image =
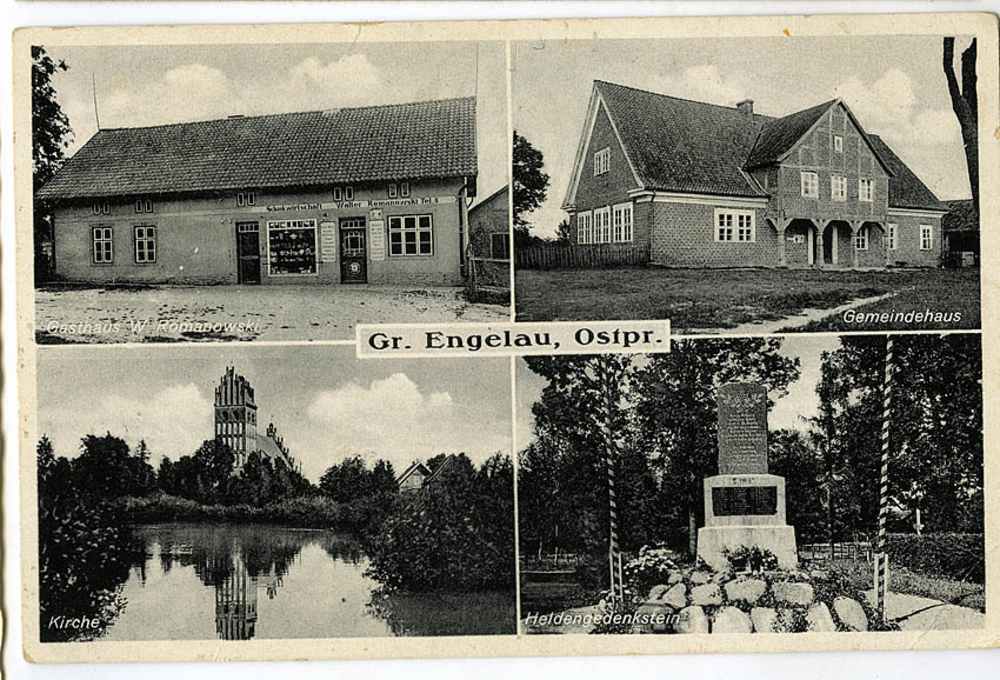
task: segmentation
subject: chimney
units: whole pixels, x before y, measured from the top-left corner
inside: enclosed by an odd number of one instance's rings
[[[740,111],[752,122],[753,120],[753,100],[749,99],[746,99],[736,103],[736,108]]]

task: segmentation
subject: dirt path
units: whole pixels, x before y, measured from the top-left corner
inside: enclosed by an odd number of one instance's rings
[[[806,309],[796,314],[776,320],[752,322],[725,329],[693,329],[686,332],[690,334],[716,334],[737,335],[770,334],[792,330],[829,317],[840,315],[849,310],[868,304],[885,300],[898,295],[897,291],[877,296],[853,300],[837,307],[820,309],[814,308]]]
[[[981,629],[985,628],[986,615],[974,609],[946,603],[934,599],[907,594],[889,592],[886,599],[886,613],[888,618],[897,622],[902,630],[907,631]],[[864,595],[871,605],[874,601],[874,590],[868,590]]]
[[[138,289],[44,289],[36,292],[36,336],[40,343],[98,343],[254,340],[274,341],[353,340],[357,323],[432,323],[501,321],[509,319],[509,309],[502,306],[470,303],[462,299],[459,288],[446,287],[423,289],[381,285],[377,286],[244,286],[158,287]]]

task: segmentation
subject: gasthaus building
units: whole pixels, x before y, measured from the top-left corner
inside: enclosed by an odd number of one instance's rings
[[[477,164],[474,97],[424,102],[216,120],[148,127],[99,130],[36,195],[54,206],[55,275],[63,280],[97,283],[275,284],[399,283],[425,285],[453,285],[461,282],[468,237],[467,207],[476,193]]]
[[[785,267],[842,269],[939,266],[942,252],[942,217],[948,210],[879,136],[866,132],[843,100],[833,100],[778,118],[755,113],[750,99],[729,107],[688,100],[596,80],[563,209],[569,212],[573,244],[582,248],[600,244],[630,244],[644,249],[653,264],[687,267]]]

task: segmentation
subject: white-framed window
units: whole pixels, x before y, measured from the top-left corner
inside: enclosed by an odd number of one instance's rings
[[[239,192],[236,199],[237,207],[245,207],[254,206],[256,201],[256,196],[254,191],[249,191],[247,192]]]
[[[610,168],[610,147],[606,147],[594,153],[594,175],[597,176],[609,172]]]
[[[156,227],[149,225],[140,225],[134,227],[134,251],[135,263],[140,264],[151,264],[156,262]]]
[[[389,252],[390,256],[428,256],[433,255],[433,228],[431,215],[397,215],[388,217],[390,248]]]
[[[350,201],[354,200],[354,190],[353,186],[346,186],[343,190],[344,200]]]
[[[341,187],[337,186],[338,187],[333,187],[332,192],[332,199],[335,201],[339,201],[343,200],[343,191]]]
[[[612,229],[612,240],[615,242],[631,242],[633,239],[633,207],[631,202],[613,206]]]
[[[135,213],[153,213],[153,203],[151,199],[137,199],[135,203]]]
[[[845,201],[847,194],[847,181],[846,177],[838,175],[831,175],[831,199],[835,201]]]
[[[494,259],[508,260],[510,257],[510,246],[509,233],[498,232],[490,234],[490,256]]]
[[[919,246],[920,250],[931,250],[933,247],[933,227],[930,225],[920,225],[920,237]]]
[[[398,198],[398,185],[395,183],[388,183],[388,198]]]
[[[715,242],[755,242],[755,212],[750,210],[715,209]]]
[[[869,242],[868,235],[868,227],[862,225],[854,237],[854,247],[858,250],[867,251]]]
[[[609,243],[611,240],[611,207],[602,207],[594,210],[594,243]]]
[[[93,255],[93,262],[96,264],[109,264],[113,262],[113,232],[112,227],[106,226],[97,226],[92,229]]]
[[[410,186],[409,182],[400,182],[400,197],[405,198],[410,197]]]
[[[807,171],[801,171],[800,176],[801,194],[803,197],[818,198],[819,192],[819,180],[817,172]]]
[[[859,201],[868,202],[872,202],[874,193],[874,179],[863,178],[859,180]]]
[[[835,152],[843,152],[843,137],[840,135],[833,135],[833,144]]]
[[[268,261],[268,271],[271,276],[317,275],[317,262],[318,256],[316,219],[300,219],[298,220],[279,220],[267,222]]]
[[[583,212],[577,214],[577,240],[578,244],[589,244],[593,243],[593,213],[589,211]]]
[[[890,250],[896,250],[898,246],[898,229],[897,224],[889,223],[887,226],[887,248]]]
[[[104,201],[100,202],[95,202],[92,206],[92,211],[94,215],[110,214],[110,205],[108,201]]]

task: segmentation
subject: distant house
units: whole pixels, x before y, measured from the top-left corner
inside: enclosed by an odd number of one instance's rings
[[[448,455],[445,459],[432,470],[426,465],[418,461],[413,462],[397,479],[397,482],[400,492],[419,490],[425,486],[434,482],[442,477],[442,471],[452,464],[457,457],[453,455]]]
[[[460,284],[468,242],[467,207],[477,192],[476,99],[464,98],[190,122],[156,126],[98,130],[35,195],[53,205],[55,275],[66,280],[96,283],[125,282],[196,284],[329,284],[352,283]]]
[[[979,266],[980,250],[979,216],[971,199],[961,200],[944,201],[949,211],[943,218],[944,245],[946,260],[953,266]]]
[[[506,260],[510,259],[509,191],[505,185],[470,208],[469,215],[470,244],[475,257]]]
[[[423,485],[426,479],[431,476],[432,472],[428,467],[419,461],[414,461],[397,479],[397,483],[400,492],[413,491],[419,490]]]
[[[893,265],[938,266],[942,250],[941,219],[947,209],[880,137],[865,132],[845,101],[837,99],[779,118],[756,114],[750,99],[729,107],[678,98],[596,80],[563,208],[570,214],[572,244],[633,243],[648,247],[651,263],[672,266],[761,266],[835,268],[880,268]]]

